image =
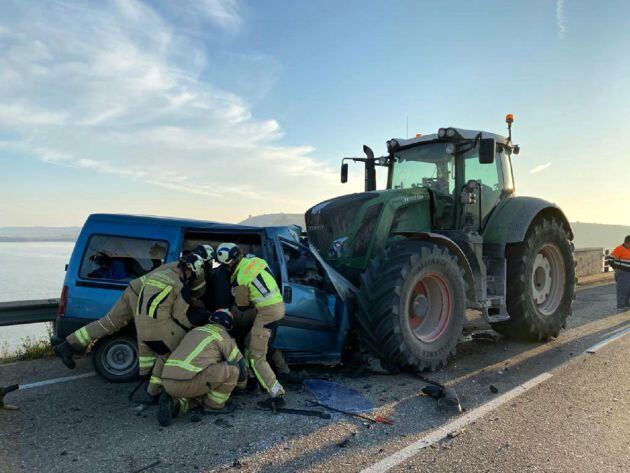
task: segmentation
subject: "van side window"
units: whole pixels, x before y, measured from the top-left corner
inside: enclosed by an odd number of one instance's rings
[[[91,235],[81,265],[79,277],[89,279],[127,282],[139,277],[163,264],[167,253],[168,244],[164,241],[121,237],[104,235]]]

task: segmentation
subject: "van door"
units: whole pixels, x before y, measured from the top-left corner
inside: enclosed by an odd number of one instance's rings
[[[288,240],[280,239],[276,241],[276,250],[279,257],[279,265],[286,312],[285,318],[279,321],[274,342],[274,347],[289,352],[324,352],[337,350],[339,320],[335,315],[337,298],[333,291],[326,291],[326,280],[325,273],[307,247],[295,243]]]

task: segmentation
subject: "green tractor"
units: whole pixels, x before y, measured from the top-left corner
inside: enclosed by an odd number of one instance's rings
[[[512,115],[507,115],[509,137],[485,132],[441,127],[437,134],[387,141],[387,156],[375,157],[370,147],[364,146],[365,158],[343,158],[340,181],[347,182],[348,160],[365,163],[365,191],[324,201],[308,210],[306,216],[308,238],[326,261],[358,287],[355,321],[360,342],[387,365],[416,370],[434,370],[446,365],[462,334],[467,308],[479,311],[494,330],[506,336],[523,340],[542,341],[558,336],[572,310],[575,282],[572,235],[569,222],[559,207],[542,199],[516,196],[511,161],[520,150],[511,140]],[[376,166],[387,168],[387,189],[376,190]]]

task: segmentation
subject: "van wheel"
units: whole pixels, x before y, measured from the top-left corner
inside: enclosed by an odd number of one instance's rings
[[[138,352],[136,339],[128,336],[118,336],[114,337],[108,337],[98,341],[92,352],[92,358],[95,369],[97,373],[107,380],[113,382],[120,383],[133,381],[139,378],[138,357]]]

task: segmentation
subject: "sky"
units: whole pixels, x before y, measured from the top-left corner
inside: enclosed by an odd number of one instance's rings
[[[522,149],[513,161],[517,194],[542,197],[560,205],[571,221],[630,225],[630,166],[624,140],[630,128],[630,30],[627,26],[630,2],[611,0],[602,5],[586,0],[471,1],[269,0],[264,2],[231,0],[2,1],[0,11],[0,226],[47,225],[80,225],[90,213],[105,212],[165,215],[234,222],[262,213],[300,213],[323,199],[362,190],[362,168],[353,167],[348,185],[339,183],[339,164],[342,156],[360,156],[363,143],[383,155],[388,138],[434,133],[441,127],[454,126],[505,134],[504,114],[514,113],[513,139]]]

